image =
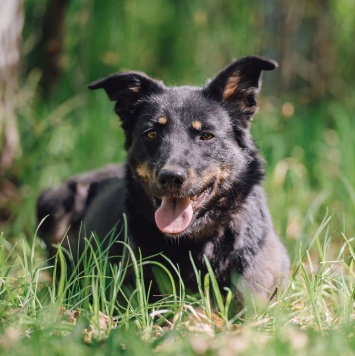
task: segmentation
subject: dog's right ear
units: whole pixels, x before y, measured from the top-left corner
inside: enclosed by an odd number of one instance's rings
[[[164,87],[162,83],[149,77],[143,73],[137,72],[120,72],[94,82],[88,85],[88,88],[92,90],[103,88],[111,101],[116,101],[115,111],[123,122],[135,109],[135,105],[143,96],[161,92]]]

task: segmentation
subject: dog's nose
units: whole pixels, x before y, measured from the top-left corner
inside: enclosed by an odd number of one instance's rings
[[[187,174],[182,170],[176,169],[173,170],[169,169],[162,169],[158,174],[157,178],[159,183],[161,187],[165,189],[168,188],[180,188],[183,184],[187,178]]]

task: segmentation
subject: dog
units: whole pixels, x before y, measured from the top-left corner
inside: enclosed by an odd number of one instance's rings
[[[262,72],[274,70],[277,66],[276,62],[265,57],[249,56],[235,61],[221,71],[203,87],[182,86],[178,87],[169,87],[141,72],[125,72],[117,73],[88,85],[91,90],[104,89],[109,99],[115,103],[115,112],[120,118],[125,135],[125,148],[127,152],[127,163],[123,165],[112,165],[71,178],[56,188],[43,192],[38,201],[37,210],[38,220],[43,221],[39,231],[46,243],[51,255],[55,254],[53,243],[71,244],[77,253],[83,248],[82,230],[96,233],[101,240],[115,229],[121,231],[125,213],[130,242],[136,251],[140,250],[143,256],[151,256],[162,253],[178,266],[182,279],[189,290],[197,291],[196,277],[190,257],[203,276],[207,272],[206,257],[210,264],[220,287],[232,287],[232,275],[238,275],[236,294],[252,291],[266,300],[272,296],[275,287],[284,286],[287,281],[290,265],[286,250],[274,230],[261,183],[264,176],[264,163],[250,134],[250,123],[257,110],[256,97],[260,90]],[[118,245],[111,247],[110,255],[117,256],[120,252]],[[67,231],[70,239],[62,240]]]

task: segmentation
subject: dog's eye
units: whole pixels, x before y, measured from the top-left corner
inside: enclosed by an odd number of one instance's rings
[[[146,134],[146,136],[150,139],[157,139],[158,137],[158,133],[156,131],[152,130],[150,132],[149,130]]]
[[[207,141],[212,139],[213,137],[214,139],[214,135],[212,133],[206,132],[207,133],[202,133],[200,136],[200,140],[202,140]]]

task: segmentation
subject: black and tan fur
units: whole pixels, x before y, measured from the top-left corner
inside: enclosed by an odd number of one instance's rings
[[[50,214],[39,231],[50,247],[53,242],[59,242],[70,224],[70,236],[72,240],[78,239],[81,220],[87,232],[95,231],[102,240],[120,220],[117,228],[119,232],[123,213],[127,216],[129,237],[134,247],[141,250],[144,256],[154,255],[161,252],[178,266],[186,286],[193,291],[197,290],[195,277],[189,256],[190,251],[197,268],[204,274],[206,270],[204,255],[208,258],[221,287],[231,287],[231,276],[235,273],[240,276],[239,289],[249,289],[266,298],[270,296],[275,287],[286,281],[289,269],[289,260],[285,249],[274,230],[261,183],[264,173],[263,162],[250,134],[250,122],[257,109],[256,96],[261,88],[261,72],[276,69],[277,63],[269,59],[260,57],[245,57],[234,62],[219,73],[203,87],[168,87],[142,73],[134,72],[125,72],[112,75],[89,85],[89,89],[104,89],[110,100],[115,101],[115,111],[121,120],[126,139],[127,164],[107,167],[69,180],[56,189],[44,192],[38,202],[38,220]],[[181,219],[179,224],[170,216],[176,213]],[[166,210],[160,208],[162,201],[166,202]],[[113,249],[112,255],[120,254]]]

